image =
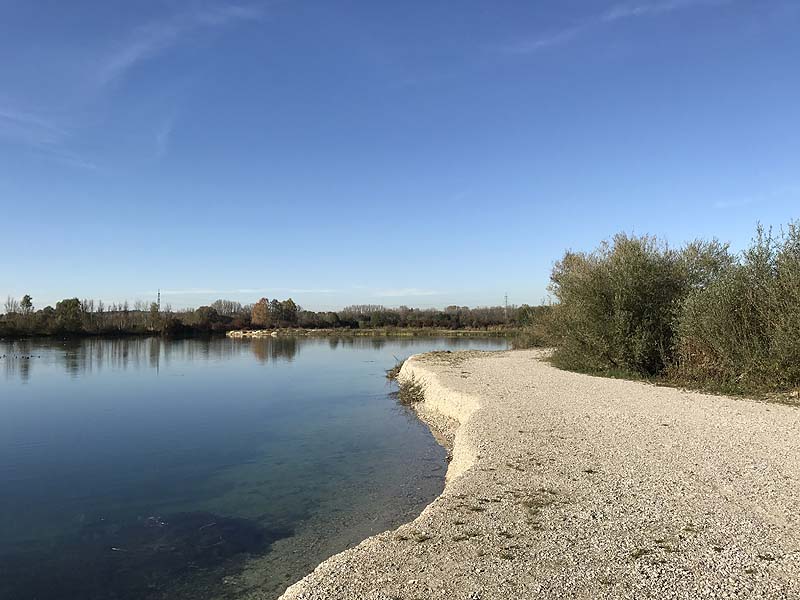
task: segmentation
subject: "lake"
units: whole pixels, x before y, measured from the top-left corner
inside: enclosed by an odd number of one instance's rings
[[[329,556],[354,545],[369,536],[413,519],[443,489],[447,455],[412,411],[398,404],[384,374],[397,360],[426,350],[506,349],[507,340],[490,338],[329,338],[283,337],[252,340],[220,338],[169,341],[143,338],[0,342],[0,600],[125,600],[221,598],[273,598]]]

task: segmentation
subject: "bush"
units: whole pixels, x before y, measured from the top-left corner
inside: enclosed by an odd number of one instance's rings
[[[424,401],[424,387],[421,382],[417,382],[412,373],[412,376],[399,382],[398,399],[401,404],[408,405],[412,405]]]
[[[604,241],[598,249],[590,253],[567,252],[553,269],[550,288],[558,301],[552,313],[552,329],[557,347],[554,357],[555,363],[567,368],[589,371],[622,370],[644,375],[660,375],[672,361],[676,322],[685,298],[694,289],[702,289],[719,273],[725,271],[732,262],[726,246],[716,242],[695,242],[675,251],[653,237],[617,234],[610,244]]]
[[[554,307],[551,305],[531,306],[524,304],[516,310],[516,323],[521,328],[512,339],[512,344],[515,349],[524,348],[551,347],[555,346],[555,335],[553,329],[553,313]]]
[[[759,227],[756,238],[744,253],[740,262],[715,279],[708,286],[691,292],[681,310],[678,327],[679,340],[673,374],[677,378],[702,384],[715,383],[729,389],[754,390],[775,390],[788,389],[800,385],[800,223],[794,221],[777,238]]]

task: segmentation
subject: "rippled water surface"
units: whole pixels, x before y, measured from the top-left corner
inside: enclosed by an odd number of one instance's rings
[[[395,403],[383,374],[398,358],[433,349],[505,349],[505,340],[447,338],[275,338],[252,340],[215,339],[168,341],[154,339],[0,342],[0,600],[124,600],[274,597],[326,557],[380,531],[409,520],[440,492],[446,468],[444,451],[411,412]]]

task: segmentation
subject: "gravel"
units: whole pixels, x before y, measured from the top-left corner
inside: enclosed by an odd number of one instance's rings
[[[285,600],[340,599],[389,599],[648,598],[800,598],[800,411],[797,407],[701,394],[635,382],[593,377],[560,371],[544,363],[541,350],[492,353],[433,353],[409,358],[399,375],[423,383],[426,399],[415,407],[441,440],[454,445],[445,490],[416,520],[398,529],[369,538],[356,547],[331,558],[281,596]]]

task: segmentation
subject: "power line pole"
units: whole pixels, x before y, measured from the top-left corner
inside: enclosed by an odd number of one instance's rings
[[[505,302],[505,307],[504,311],[505,321],[507,324],[508,320],[508,294],[506,293],[504,298]]]
[[[161,300],[160,287],[158,290],[157,303],[158,311],[160,314],[161,310]]]

